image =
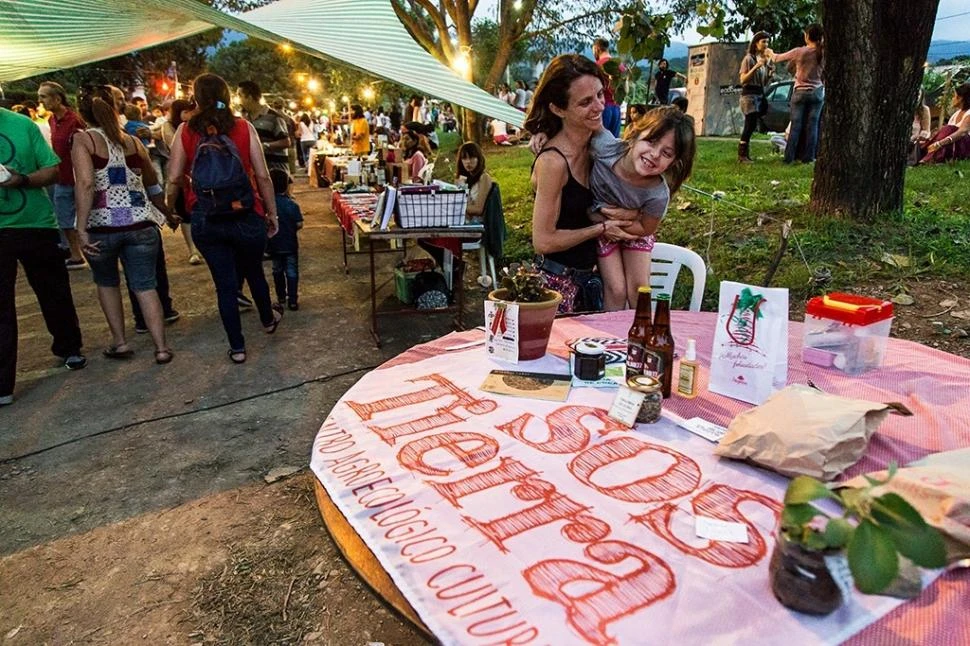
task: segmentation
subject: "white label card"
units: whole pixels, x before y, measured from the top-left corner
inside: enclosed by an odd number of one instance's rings
[[[742,523],[727,521],[707,517],[695,516],[695,532],[698,537],[727,542],[742,543],[748,543],[748,528],[746,524]]]
[[[487,355],[492,358],[512,363],[518,363],[518,344],[519,332],[518,319],[519,307],[517,303],[498,302],[485,300],[484,304],[486,336],[485,346]]]
[[[844,552],[836,554],[823,556],[825,563],[833,579],[843,595],[843,600],[847,600],[851,598],[854,585],[846,554]]]
[[[625,387],[619,387],[617,394],[608,412],[609,417],[632,428],[634,425],[642,403],[646,397],[645,393],[637,392]]]
[[[698,417],[694,417],[680,422],[680,425],[687,430],[707,440],[715,443],[719,442],[726,432],[726,428],[713,423]]]

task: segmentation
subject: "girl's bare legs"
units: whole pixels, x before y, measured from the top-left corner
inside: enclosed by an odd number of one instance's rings
[[[620,252],[625,275],[625,298],[631,308],[636,306],[638,295],[638,287],[650,284],[650,275],[651,253],[644,251],[628,249],[621,247]]]
[[[624,266],[621,252],[617,249],[607,256],[598,258],[597,264],[604,284],[604,310],[609,311],[616,311],[624,308],[626,300],[626,282],[624,274]]]

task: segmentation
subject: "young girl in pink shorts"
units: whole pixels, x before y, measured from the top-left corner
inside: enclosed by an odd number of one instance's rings
[[[636,240],[615,241],[602,236],[598,241],[598,267],[604,283],[604,306],[607,311],[626,309],[635,306],[638,287],[649,283],[651,253],[655,240],[655,233],[666,212],[670,199],[690,174],[696,149],[693,119],[675,107],[665,106],[653,110],[626,128],[623,139],[616,139],[609,131],[602,129],[591,139],[590,148],[592,159],[589,182],[595,198],[590,217],[595,221],[604,219],[599,209],[610,206],[639,210],[641,218],[624,231],[639,236]]]

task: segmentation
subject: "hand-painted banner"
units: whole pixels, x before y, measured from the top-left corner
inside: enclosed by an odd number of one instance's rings
[[[898,600],[854,594],[838,611],[823,619],[787,611],[772,596],[767,568],[787,478],[712,456],[712,444],[667,421],[628,430],[606,416],[613,392],[594,389],[574,389],[565,403],[492,395],[477,390],[488,372],[498,366],[476,351],[436,355],[422,352],[418,361],[397,363],[366,375],[338,402],[314,442],[311,466],[329,494],[434,634],[445,644],[604,644],[723,643],[838,643],[901,604]],[[744,524],[748,543],[699,539],[694,532],[695,515]],[[540,372],[567,371],[563,360],[551,355],[527,367]],[[557,321],[557,334],[572,337],[590,332],[577,322]]]

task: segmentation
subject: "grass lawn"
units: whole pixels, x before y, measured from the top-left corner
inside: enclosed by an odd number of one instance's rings
[[[787,167],[764,139],[751,143],[756,164],[740,165],[736,162],[736,139],[701,138],[693,172],[686,185],[709,193],[724,192],[721,201],[683,189],[674,197],[657,239],[691,248],[704,257],[709,269],[703,310],[716,309],[719,280],[733,280],[761,285],[780,243],[781,220],[792,220],[794,235],[771,285],[790,288],[792,302],[803,302],[809,296],[826,291],[857,290],[872,281],[892,284],[895,292],[902,292],[913,279],[936,277],[959,281],[970,278],[970,183],[970,163],[915,168],[906,172],[905,213],[868,224],[819,217],[807,210],[813,167],[798,164]],[[509,236],[505,249],[507,261],[532,258],[531,219],[533,200],[529,177],[533,157],[527,148],[487,146],[487,169],[501,187]],[[444,135],[435,175],[444,178],[454,178],[454,154],[458,141],[456,135]],[[819,269],[831,271],[831,281],[823,287],[809,280]],[[769,216],[759,225],[759,213]],[[675,301],[682,297],[679,284]]]

